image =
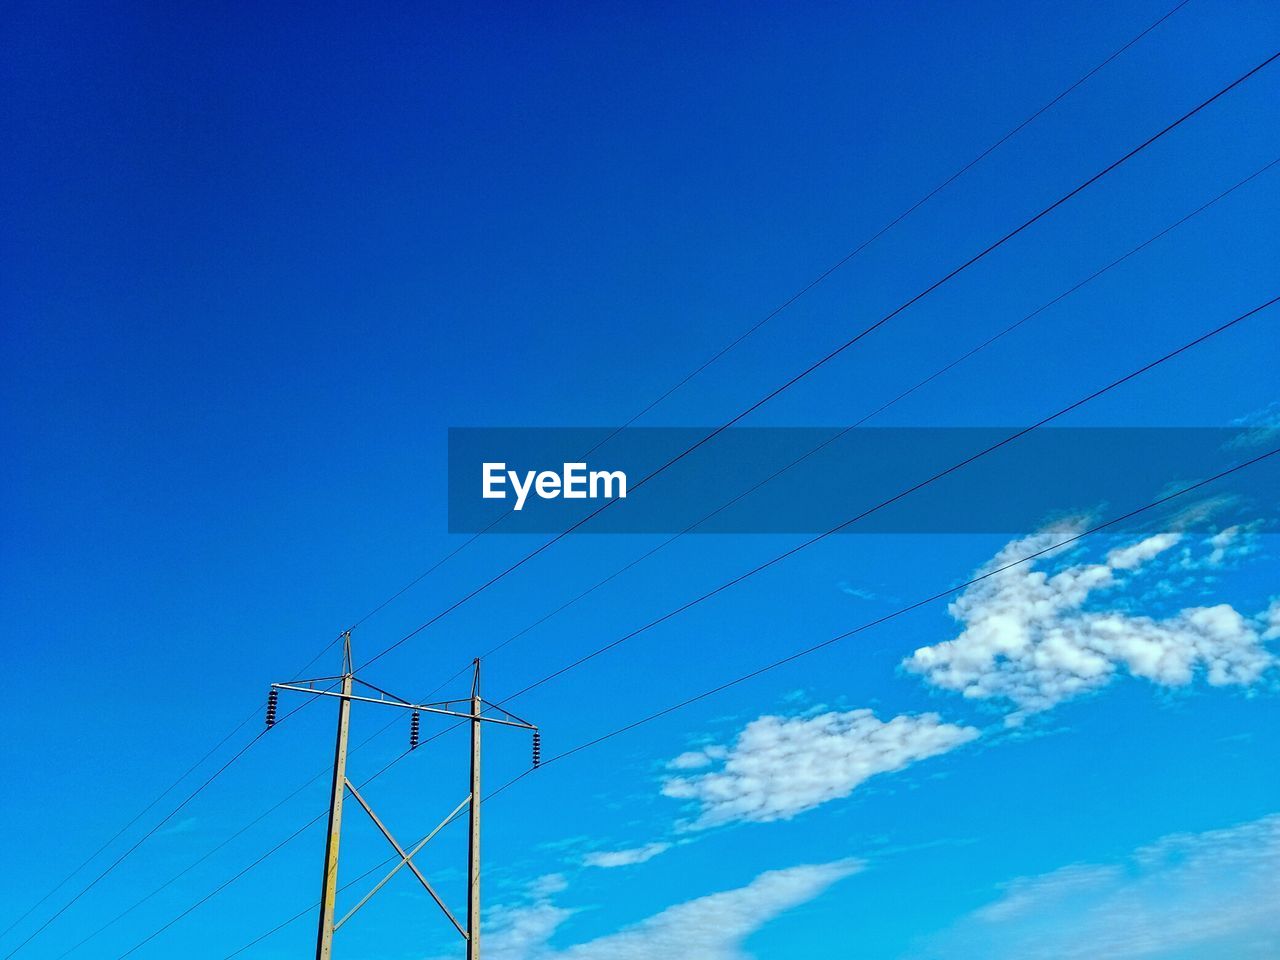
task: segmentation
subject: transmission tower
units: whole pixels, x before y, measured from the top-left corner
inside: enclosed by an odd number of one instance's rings
[[[480,960],[480,926],[481,730],[488,723],[531,731],[533,738],[533,766],[540,763],[540,735],[538,728],[497,705],[483,700],[480,688],[480,659],[473,660],[471,689],[468,697],[424,704],[412,703],[355,676],[349,631],[343,635],[343,673],[339,676],[314,678],[271,684],[265,721],[268,727],[275,724],[279,691],[284,690],[339,699],[337,729],[318,922],[316,960],[331,960],[334,934],[403,868],[408,868],[465,942],[467,960]],[[410,710],[410,750],[418,747],[421,713],[451,717],[470,723],[470,782],[468,795],[429,833],[408,851],[398,842],[346,775],[350,712],[353,701]],[[349,792],[398,855],[400,861],[342,917],[335,920],[343,803]],[[414,862],[413,857],[464,809],[468,809],[468,893],[465,925],[461,924]],[[453,709],[465,703],[467,710]]]

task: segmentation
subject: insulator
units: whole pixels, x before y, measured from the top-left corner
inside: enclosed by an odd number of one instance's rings
[[[267,704],[266,717],[266,726],[271,728],[276,722],[276,717],[279,694],[277,690],[273,689],[269,693]]]
[[[410,730],[410,750],[416,749],[419,745],[420,717],[418,711],[413,711],[411,715]]]
[[[541,764],[541,737],[539,731],[534,731],[532,737],[532,766],[536,768]]]

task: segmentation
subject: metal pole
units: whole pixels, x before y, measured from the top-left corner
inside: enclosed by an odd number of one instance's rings
[[[340,699],[331,798],[328,821],[316,955],[317,960],[331,960],[335,916],[342,809],[345,792],[350,700],[346,698],[352,691],[352,665],[350,636],[348,632],[344,637],[344,670],[341,687],[344,697]]]
[[[481,774],[481,734],[480,659],[474,660],[474,669],[471,696],[471,759],[470,782],[471,799],[469,811],[468,891],[467,926],[467,960],[480,960],[480,840]]]

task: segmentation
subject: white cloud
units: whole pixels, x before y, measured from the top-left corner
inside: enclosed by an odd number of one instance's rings
[[[167,825],[157,833],[158,836],[164,836],[186,834],[196,831],[199,825],[199,818],[195,817],[187,817],[171,823]]]
[[[540,899],[544,899],[568,889],[568,880],[560,873],[550,873],[537,878],[530,887],[530,892],[533,897]]]
[[[705,827],[732,821],[765,822],[788,819],[828,801],[848,796],[857,786],[875,774],[899,770],[918,760],[944,753],[979,736],[976,729],[941,723],[937,715],[899,716],[883,723],[869,709],[826,713],[811,717],[762,716],[745,726],[731,749],[713,748],[699,752],[706,764],[695,764],[688,753],[677,759],[680,769],[715,765],[714,769],[696,775],[671,777],[663,784],[664,795],[697,802],[700,812],[695,827]]]
[[[1238,826],[1199,834],[1174,835],[1135,852],[1122,863],[1072,866],[1010,884],[1002,897],[927,943],[918,956],[956,960],[1185,960],[1194,957],[1229,957],[1235,960],[1260,960],[1280,955],[1280,912],[1275,909],[1274,892],[1280,881],[1280,814]]]
[[[643,863],[648,861],[670,849],[671,844],[664,842],[653,842],[640,847],[614,851],[604,851],[587,854],[583,859],[584,865],[601,868],[612,868]]]
[[[1271,601],[1269,608],[1263,616],[1263,639],[1268,640],[1280,638],[1280,596]]]
[[[713,760],[724,758],[728,753],[725,748],[717,746],[709,746],[699,750],[686,752],[681,754],[669,762],[668,766],[673,769],[683,770],[704,768],[710,765]]]
[[[698,898],[672,907],[615,933],[562,949],[551,948],[548,941],[570,913],[545,902],[500,911],[487,932],[487,954],[497,960],[669,960],[672,956],[688,960],[742,960],[744,940],[781,914],[818,896],[834,883],[862,869],[860,861],[842,860],[830,863],[798,866],[763,873],[747,886]]]
[[[1176,573],[1178,569],[1208,573],[1245,559],[1259,552],[1261,548],[1260,536],[1264,528],[1262,520],[1251,523],[1231,525],[1198,540],[1184,536],[1180,562],[1169,564],[1170,570]],[[1208,518],[1200,518],[1190,522],[1203,522]]]
[[[877,595],[873,592],[863,587],[856,586],[851,584],[846,581],[841,581],[837,584],[837,588],[843,593],[856,599],[867,600],[872,600],[877,599]]]
[[[1267,407],[1235,420],[1232,424],[1248,428],[1224,445],[1227,450],[1253,451],[1274,446],[1276,438],[1280,436],[1280,403],[1274,402]]]
[[[1207,542],[1212,549],[1206,561],[1209,566],[1220,566],[1230,559],[1247,555],[1257,550],[1257,535],[1260,525],[1256,524],[1251,526],[1234,525],[1226,528],[1210,537]]]
[[[1114,570],[1130,570],[1136,568],[1174,546],[1181,541],[1182,535],[1178,533],[1164,533],[1149,537],[1130,545],[1112,550],[1106,557],[1107,566]]]
[[[1007,701],[1015,707],[1009,723],[1111,682],[1119,669],[1164,686],[1186,686],[1199,674],[1214,686],[1251,684],[1276,662],[1256,625],[1227,604],[1186,609],[1166,619],[1132,615],[1120,610],[1085,610],[1088,601],[1154,562],[1181,541],[1178,534],[1159,534],[1110,552],[1103,563],[1070,564],[1052,574],[1031,563],[1004,570],[969,588],[949,608],[965,628],[955,639],[919,649],[903,665],[938,687],[963,693],[968,698]],[[983,570],[994,570],[1063,539],[1073,531],[1053,530],[1009,543]],[[1206,541],[1210,550],[1227,550],[1235,537]]]
[[[545,900],[513,907],[497,907],[486,913],[483,931],[488,943],[483,943],[485,953],[496,960],[524,960],[528,958],[547,956],[546,943],[555,932],[574,912]]]

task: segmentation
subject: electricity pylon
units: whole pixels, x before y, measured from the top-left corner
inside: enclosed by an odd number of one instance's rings
[[[466,960],[480,960],[480,923],[481,729],[486,722],[533,732],[533,765],[540,762],[540,736],[538,728],[497,705],[483,700],[480,691],[480,660],[475,659],[469,697],[425,704],[413,703],[355,677],[349,631],[343,635],[343,670],[342,675],[271,684],[265,723],[270,727],[275,723],[279,690],[287,690],[340,699],[318,923],[316,960],[331,960],[333,935],[404,867],[408,868],[466,943]],[[410,710],[410,750],[418,747],[420,715],[424,713],[458,718],[470,724],[470,784],[468,796],[427,835],[408,851],[398,842],[347,777],[346,766],[351,703],[356,701]],[[400,857],[395,867],[343,916],[335,921],[343,802],[349,792]],[[468,809],[468,896],[465,926],[459,922],[412,859],[447,824],[457,817],[464,809]],[[377,696],[355,694],[357,685]],[[468,711],[452,710],[454,704],[468,704]],[[486,707],[502,716],[483,715]],[[319,689],[318,684],[330,684],[330,689]]]

